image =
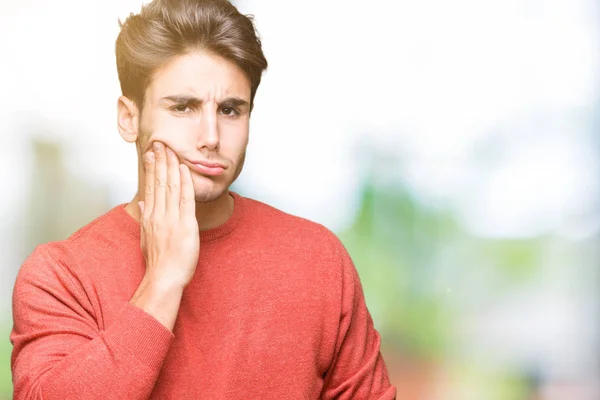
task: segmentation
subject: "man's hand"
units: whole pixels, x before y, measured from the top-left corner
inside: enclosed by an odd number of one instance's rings
[[[198,225],[195,214],[195,206],[194,189],[189,168],[184,165],[180,165],[176,155],[171,149],[158,142],[154,142],[154,152],[148,152],[145,156],[145,199],[142,207],[141,228],[141,245],[146,261],[146,274],[151,281],[162,281],[166,285],[172,285],[179,286],[183,289],[190,281],[194,273],[199,255],[199,238]]]
[[[146,262],[146,273],[131,302],[152,315],[172,331],[175,322],[183,290],[192,278],[198,261],[200,244],[198,226],[195,214],[195,199],[191,173],[188,167],[180,164],[174,152],[159,142],[154,142],[153,150],[144,155],[145,175],[144,201],[140,202],[141,220],[141,245]]]

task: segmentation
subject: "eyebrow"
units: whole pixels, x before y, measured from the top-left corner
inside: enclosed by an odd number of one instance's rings
[[[168,96],[162,98],[160,102],[164,101],[190,106],[194,106],[201,105],[204,101],[194,96],[178,95]],[[223,100],[224,101],[218,102],[219,106],[234,107],[249,107],[249,102],[241,98],[237,97],[231,97]]]

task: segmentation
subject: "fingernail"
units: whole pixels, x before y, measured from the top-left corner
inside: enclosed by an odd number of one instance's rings
[[[145,157],[148,162],[152,162],[154,159],[154,154],[151,150],[150,152],[146,153]]]
[[[154,142],[154,149],[158,151],[160,148],[160,143],[158,142]]]

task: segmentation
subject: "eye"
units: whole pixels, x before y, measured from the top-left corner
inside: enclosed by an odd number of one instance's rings
[[[179,104],[181,105],[176,105],[170,108],[172,110],[178,113],[187,113],[193,110],[189,107],[190,106],[183,104]]]
[[[238,110],[232,107],[225,107],[221,109],[221,114],[231,117],[238,116],[239,114]]]

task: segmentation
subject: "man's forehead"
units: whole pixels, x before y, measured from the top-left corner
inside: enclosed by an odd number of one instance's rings
[[[177,57],[156,71],[148,88],[152,97],[157,98],[176,95],[191,96],[206,100],[225,97],[238,97],[249,101],[250,95],[250,83],[246,75],[234,64],[220,57],[201,53],[193,53]]]

